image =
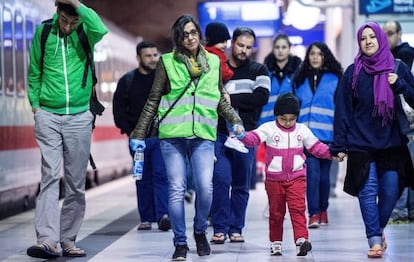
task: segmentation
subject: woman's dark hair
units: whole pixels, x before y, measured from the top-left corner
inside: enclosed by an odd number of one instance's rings
[[[202,33],[201,28],[198,22],[193,16],[189,14],[185,14],[178,18],[173,25],[171,29],[172,33],[172,35],[173,45],[176,50],[183,53],[188,53],[184,47],[183,48],[184,32],[184,28],[187,23],[192,22],[195,26],[199,36],[200,42],[200,44],[203,40],[202,39]]]
[[[343,73],[343,68],[339,62],[334,56],[329,48],[325,43],[321,42],[313,42],[307,49],[305,57],[303,62],[296,72],[294,76],[292,81],[294,87],[298,87],[303,84],[307,77],[308,70],[312,70],[312,68],[309,61],[309,57],[312,47],[316,47],[321,50],[323,57],[323,63],[320,69],[325,72],[329,72],[335,74],[340,80]]]
[[[276,60],[276,59],[273,53],[274,47],[277,41],[280,40],[285,40],[288,44],[289,48],[291,48],[292,44],[289,39],[288,35],[284,33],[279,33],[274,39],[272,45],[272,49],[266,57],[265,56],[264,63],[270,72],[271,70],[271,72],[275,70]],[[293,68],[296,69],[302,61],[298,59],[298,58],[289,54],[290,60],[293,60]]]

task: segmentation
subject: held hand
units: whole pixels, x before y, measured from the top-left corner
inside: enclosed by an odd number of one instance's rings
[[[145,140],[135,139],[130,139],[129,144],[129,148],[130,146],[131,151],[136,152],[139,147],[142,147],[144,151],[146,147]]]
[[[388,81],[390,85],[392,85],[397,81],[398,77],[398,75],[394,73],[389,73],[388,76]]]
[[[332,158],[337,161],[340,162],[344,161],[343,160],[347,155],[345,153],[341,152],[336,156],[333,156]]]
[[[236,124],[231,128],[233,129],[233,133],[234,133],[237,139],[242,140],[244,138],[245,134],[245,130],[243,126],[238,124]]]

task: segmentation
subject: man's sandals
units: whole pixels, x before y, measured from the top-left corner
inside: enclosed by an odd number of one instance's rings
[[[60,252],[57,252],[57,248],[56,247],[52,247],[46,243],[42,243],[40,244],[34,245],[28,248],[26,252],[28,256],[37,258],[50,259],[60,257]]]
[[[218,244],[224,244],[224,243],[226,239],[226,235],[223,233],[215,233],[210,241],[211,243]]]
[[[237,233],[232,233],[230,236],[230,242],[237,243],[243,243],[245,241],[243,236],[241,234]]]

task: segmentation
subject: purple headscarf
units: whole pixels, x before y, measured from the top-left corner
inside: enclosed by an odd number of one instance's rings
[[[377,114],[383,118],[382,124],[384,125],[389,122],[393,117],[394,111],[394,96],[388,80],[388,73],[392,73],[395,67],[394,58],[390,50],[387,37],[380,26],[374,22],[367,22],[358,29],[357,36],[359,48],[359,52],[354,59],[354,67],[352,83],[352,88],[356,94],[358,76],[362,67],[367,74],[374,75],[373,85],[374,101],[374,107],[373,116],[378,115]],[[362,31],[367,27],[371,28],[375,34],[377,39],[379,48],[376,53],[371,56],[366,56],[361,50],[361,39]]]

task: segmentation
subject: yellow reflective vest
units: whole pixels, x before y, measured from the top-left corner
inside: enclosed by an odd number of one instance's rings
[[[220,78],[220,63],[219,58],[215,55],[207,53],[207,60],[211,71],[201,74],[197,86],[192,82],[187,90],[160,124],[159,129],[159,139],[172,138],[185,138],[194,136],[208,140],[215,141],[216,137],[218,116],[217,109],[220,98],[219,84]],[[161,118],[176,100],[180,95],[191,79],[185,64],[178,61],[173,57],[173,53],[162,54],[162,60],[170,83],[171,91],[162,97],[158,109],[158,114]]]

